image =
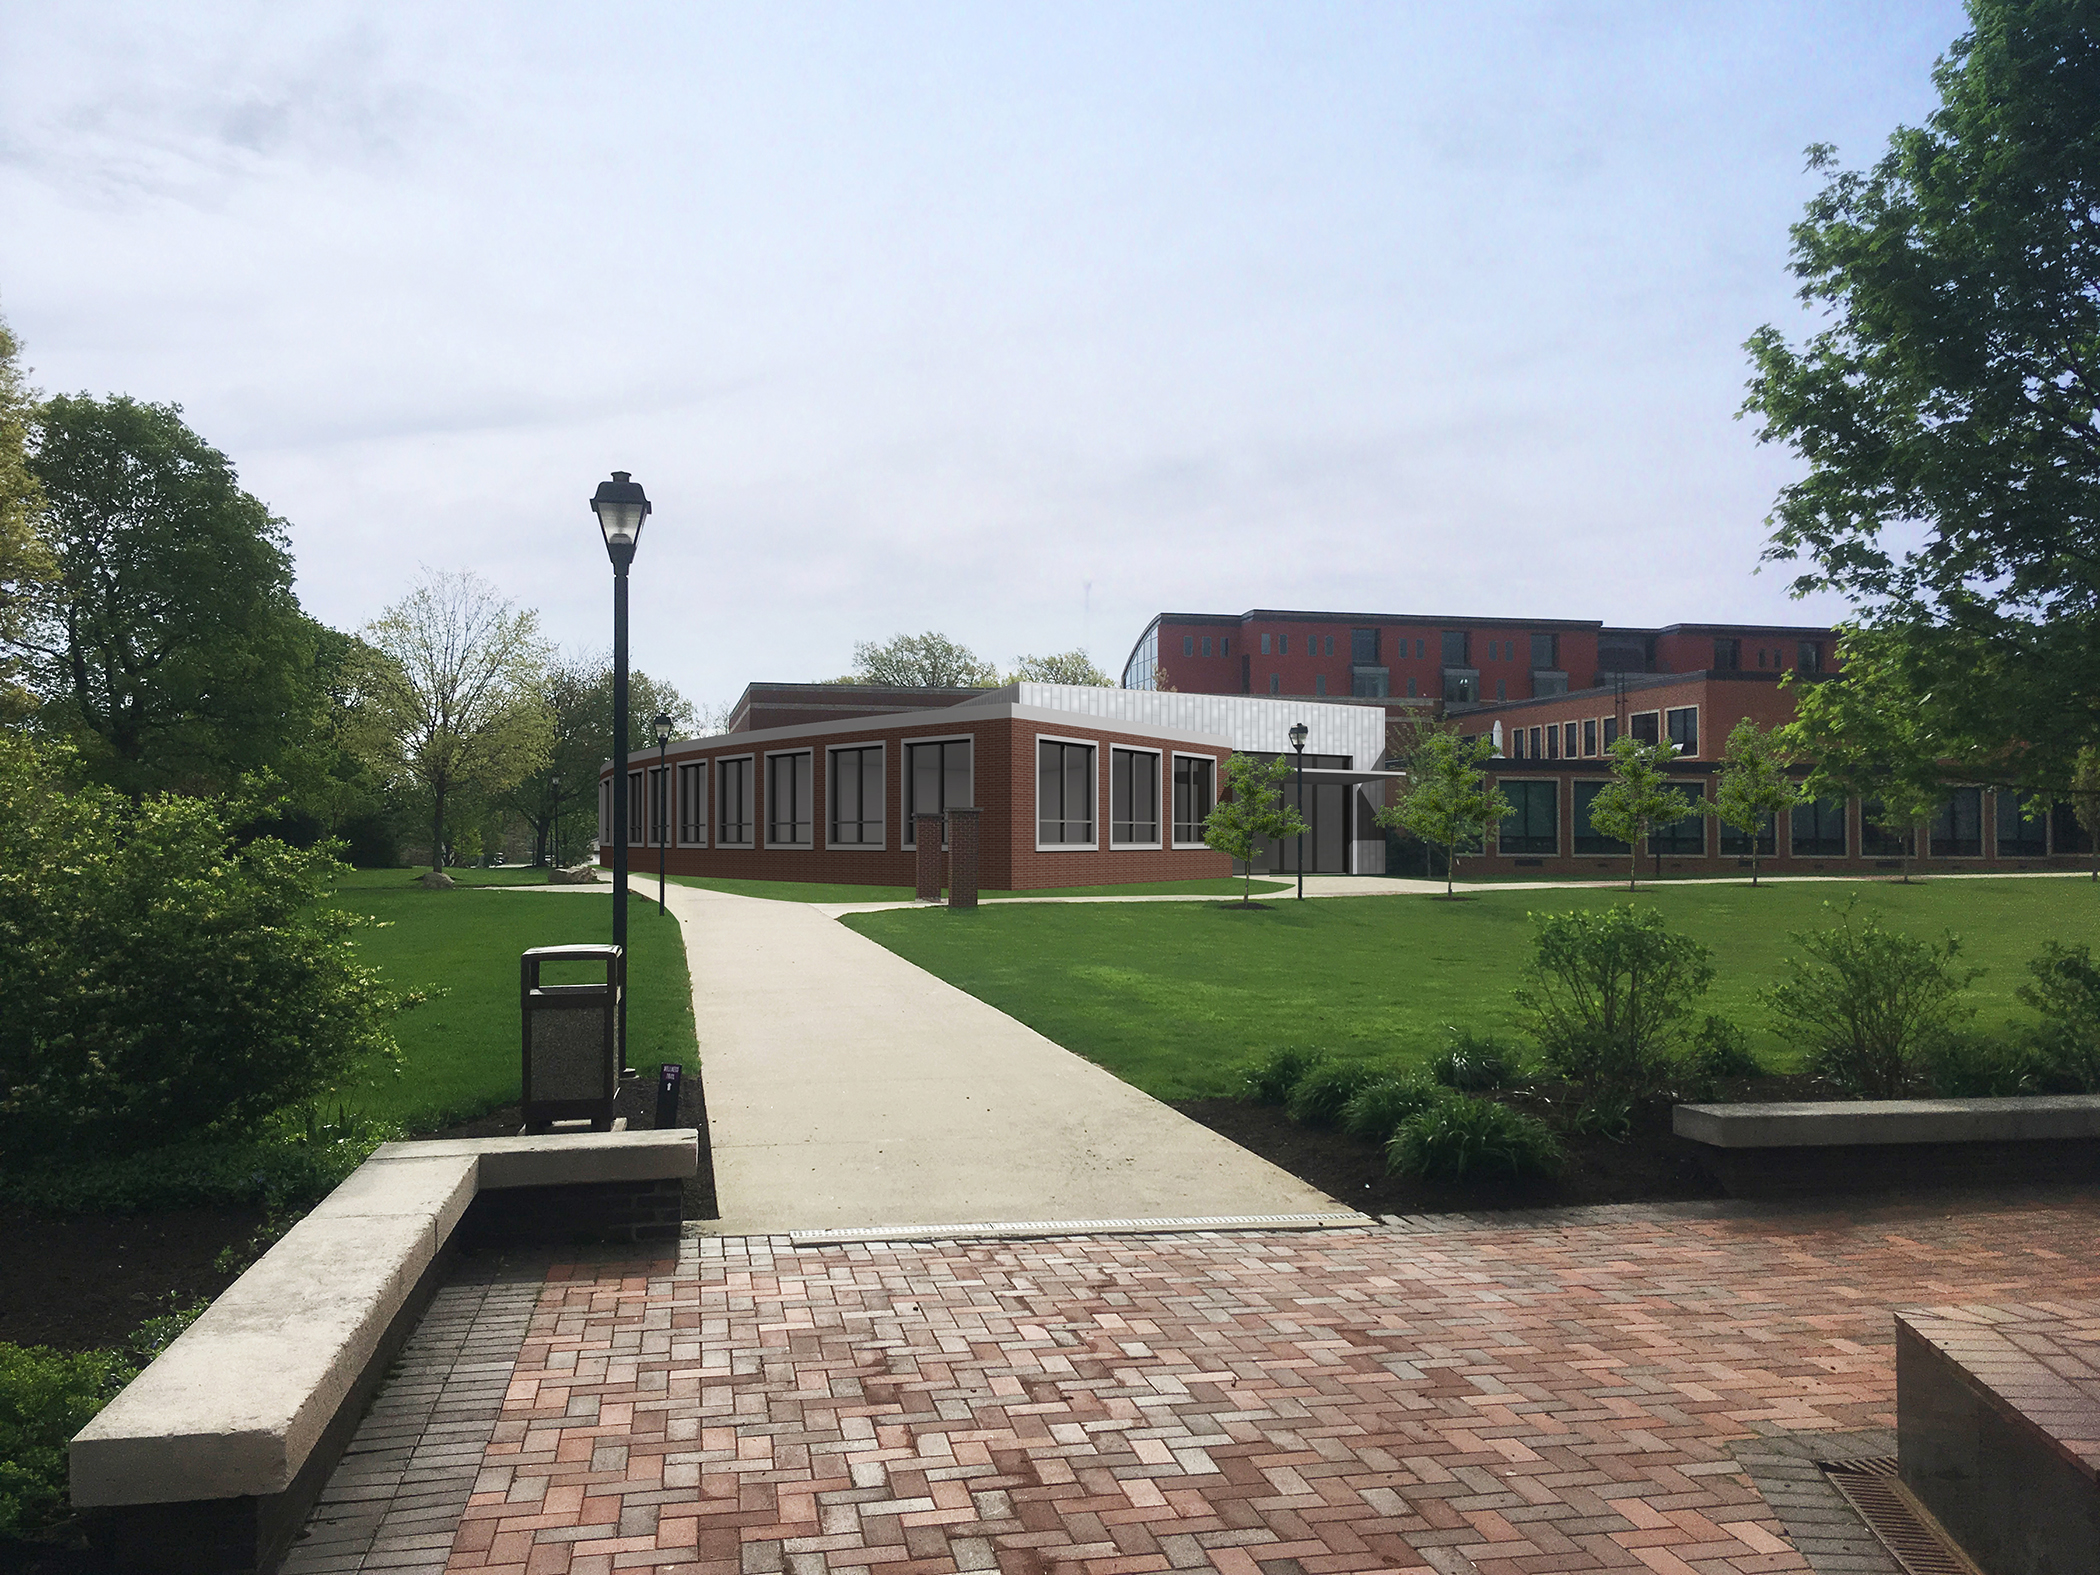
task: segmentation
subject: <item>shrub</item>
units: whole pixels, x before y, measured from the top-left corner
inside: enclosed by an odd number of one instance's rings
[[[1924,1051],[1921,1061],[1922,1071],[1934,1094],[1948,1098],[2008,1097],[2042,1092],[2048,1079],[2048,1064],[2035,1045],[1989,1039],[1966,1033],[1948,1032]]]
[[[1326,1058],[1320,1051],[1291,1047],[1279,1047],[1271,1051],[1245,1071],[1242,1078],[1242,1097],[1257,1105],[1284,1105],[1299,1081]]]
[[[35,1536],[67,1517],[67,1443],[131,1377],[133,1369],[118,1351],[93,1351],[71,1355],[43,1348],[0,1343],[0,1535]]]
[[[1715,1014],[1707,1014],[1693,1037],[1688,1058],[1689,1069],[1697,1079],[1709,1082],[1758,1076],[1765,1070],[1749,1048],[1748,1035],[1737,1025]]]
[[[1667,1084],[1672,1060],[1685,1037],[1693,1003],[1710,985],[1715,974],[1709,950],[1691,939],[1670,933],[1658,911],[1619,902],[1609,908],[1533,915],[1535,956],[1514,998],[1521,1017],[1540,1045],[1552,1071],[1595,1094],[1610,1091],[1645,1096]]]
[[[386,1024],[398,1003],[354,957],[352,933],[363,921],[319,903],[341,866],[325,848],[301,850],[266,836],[242,842],[235,835],[261,808],[251,800],[164,795],[133,802],[108,788],[67,784],[63,749],[0,733],[0,1001],[0,1152],[117,1152],[251,1130],[264,1115],[327,1090],[368,1057],[398,1055]]]
[[[1558,1165],[1561,1150],[1550,1129],[1540,1120],[1490,1100],[1461,1096],[1436,1100],[1403,1121],[1388,1143],[1388,1168],[1396,1173],[1448,1184],[1504,1179],[1518,1179],[1551,1173]]]
[[[1845,1092],[1865,1097],[1897,1097],[1916,1074],[1924,1056],[1974,1014],[1960,997],[1979,972],[1955,967],[1961,942],[1951,933],[1934,943],[1882,928],[1874,918],[1854,919],[1849,905],[1830,929],[1793,935],[1801,954],[1784,959],[1785,978],[1765,993],[1783,1034],[1807,1052],[1812,1070]]]
[[[186,1145],[114,1157],[70,1160],[48,1157],[23,1168],[0,1174],[0,1198],[43,1213],[63,1215],[187,1208],[261,1207],[272,1214],[304,1211],[325,1196],[367,1157],[381,1139],[376,1132],[354,1141],[313,1145],[286,1141]]]
[[[1389,1139],[1403,1121],[1440,1100],[1451,1097],[1448,1092],[1436,1084],[1416,1078],[1401,1078],[1388,1076],[1367,1084],[1356,1092],[1341,1110],[1340,1129],[1351,1135],[1383,1142]]]
[[[2031,1033],[2052,1084],[2086,1092],[2100,1092],[2100,971],[2087,944],[2066,947],[2052,940],[2027,966],[2032,981],[2017,988],[2019,999],[2042,1014],[2042,1023]]]
[[[1453,1029],[1449,1044],[1429,1062],[1430,1075],[1440,1085],[1466,1092],[1479,1092],[1507,1087],[1517,1080],[1518,1068],[1514,1057],[1491,1038],[1474,1036],[1470,1031]]]
[[[1293,1120],[1308,1126],[1326,1128],[1335,1126],[1350,1099],[1370,1083],[1388,1075],[1383,1069],[1359,1063],[1337,1063],[1327,1062],[1314,1067],[1305,1073],[1292,1088],[1286,1102],[1287,1112]]]

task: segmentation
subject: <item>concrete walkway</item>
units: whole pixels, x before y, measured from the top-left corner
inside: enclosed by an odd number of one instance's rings
[[[703,1228],[721,1235],[872,1231],[893,1234],[895,1226],[1068,1226],[1253,1219],[1310,1224],[1319,1218],[1361,1220],[1334,1200],[1140,1092],[1018,1022],[835,922],[815,907],[673,886],[668,905],[681,922],[692,979],[722,1219]]]

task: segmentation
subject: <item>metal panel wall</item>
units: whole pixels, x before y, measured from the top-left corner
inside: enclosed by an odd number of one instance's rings
[[[1385,711],[1379,706],[1340,706],[1287,699],[1147,691],[1101,687],[1023,682],[983,697],[1037,708],[1071,712],[1140,731],[1152,725],[1223,736],[1238,750],[1290,753],[1289,728],[1300,721],[1308,727],[1307,753],[1350,756],[1355,770],[1378,769],[1383,765],[1387,733]]]

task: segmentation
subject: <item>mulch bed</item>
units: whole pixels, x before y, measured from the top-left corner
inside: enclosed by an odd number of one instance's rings
[[[0,1205],[0,1307],[0,1341],[75,1350],[122,1345],[146,1319],[171,1310],[171,1296],[179,1305],[219,1294],[235,1276],[212,1267],[222,1250],[246,1246],[263,1223],[261,1209],[197,1209],[131,1214],[90,1214],[61,1218]]]

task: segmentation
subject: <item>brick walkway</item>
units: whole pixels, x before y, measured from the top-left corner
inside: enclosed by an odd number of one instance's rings
[[[1680,1204],[1328,1233],[1111,1237],[808,1247],[762,1237],[689,1239],[676,1262],[556,1264],[533,1312],[449,1566],[530,1573],[658,1569],[738,1575],[1072,1570],[1111,1575],[1178,1568],[1270,1575],[1385,1569],[1443,1575],[1622,1569],[1673,1575],[1861,1568],[1856,1522],[1823,1553],[1758,1492],[1776,1461],[1872,1451],[1893,1419],[1891,1307],[1922,1303],[2090,1298],[2100,1291],[2100,1202],[2059,1198],[1864,1207],[1850,1215]]]

